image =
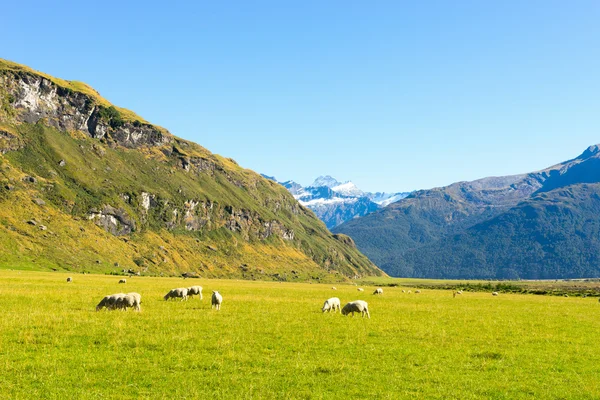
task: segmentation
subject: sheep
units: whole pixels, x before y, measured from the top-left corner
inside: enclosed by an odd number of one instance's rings
[[[357,289],[359,292],[363,292],[365,290],[363,288],[359,288]]]
[[[126,279],[120,279],[118,283],[121,284],[125,284],[126,283]]]
[[[337,290],[337,288],[335,287],[330,288],[333,290]]]
[[[68,277],[66,280],[67,284],[68,283],[72,282],[72,277]]]
[[[420,290],[416,290],[415,293],[415,294],[419,294],[422,292]]]
[[[199,295],[200,300],[204,299],[203,298],[202,291],[203,288],[200,286],[192,286],[188,288],[188,296],[191,297],[194,295]]]
[[[379,287],[378,289],[377,287],[373,293],[373,295],[383,294],[383,289]]]
[[[133,292],[132,293],[128,293],[123,296],[121,296],[116,300],[115,304],[115,308],[127,311],[127,308],[134,308],[135,311],[141,311],[141,295],[137,293]]]
[[[334,314],[336,311],[336,309],[341,311],[341,304],[340,299],[336,297],[332,297],[325,301],[325,302],[322,308],[322,312],[330,312],[333,310]]]
[[[221,302],[222,304],[223,299],[222,295],[217,291],[213,291],[212,293],[211,304],[211,308],[216,308],[216,310],[220,310]]]
[[[453,297],[456,297],[456,295],[461,295],[464,293],[460,290],[458,291],[454,291],[453,293]]]
[[[408,290],[407,292],[408,294],[412,293],[411,290]]]
[[[186,300],[187,302],[188,296],[188,289],[186,288],[178,288],[170,290],[164,297],[165,302],[171,298],[178,298],[182,299],[180,301]]]
[[[493,297],[494,296],[498,296],[499,295],[498,292],[492,292]]]
[[[360,312],[362,317],[366,314],[369,319],[370,315],[368,309],[368,303],[364,301],[360,300],[356,300],[348,303],[343,307],[341,311],[342,315],[347,315],[351,313],[353,317],[355,312]]]
[[[111,310],[115,309],[115,306],[117,302],[121,297],[125,296],[125,293],[117,293],[119,294],[108,295],[104,297],[96,307],[96,311],[98,311],[105,307],[109,310]]]
[[[402,290],[402,293],[406,293],[406,290]]]

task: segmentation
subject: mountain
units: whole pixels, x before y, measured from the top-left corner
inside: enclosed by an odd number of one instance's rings
[[[550,279],[600,276],[600,267],[593,252],[600,251],[599,238],[596,226],[600,224],[598,188],[600,181],[600,152],[598,146],[591,146],[578,157],[540,171],[515,176],[491,177],[469,182],[459,182],[445,187],[418,191],[380,211],[337,227],[334,231],[352,236],[359,248],[388,273],[400,276],[440,278],[501,278]]]
[[[353,241],[344,235],[332,235],[313,213],[299,204],[287,190],[254,172],[240,167],[234,160],[213,154],[197,144],[178,138],[163,128],[151,124],[129,110],[115,107],[84,83],[58,79],[11,62],[0,59],[0,265],[11,267],[106,272],[130,269],[148,274],[179,274],[185,272],[206,277],[242,277],[248,279],[304,280],[309,279],[337,280],[360,275],[382,275],[381,271],[354,247]]]
[[[283,186],[304,206],[310,209],[331,229],[347,221],[372,213],[393,202],[405,197],[410,193],[388,193],[382,192],[372,193],[364,192],[350,181],[342,183],[329,175],[318,177],[309,187],[303,187],[294,181],[278,182]],[[277,182],[275,178],[262,174],[267,178]]]

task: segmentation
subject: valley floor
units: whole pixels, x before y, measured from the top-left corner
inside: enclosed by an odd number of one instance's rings
[[[496,298],[485,292],[468,292],[453,299],[451,290],[421,289],[421,294],[401,292],[408,287],[384,287],[384,295],[372,296],[373,286],[365,286],[362,293],[354,286],[338,284],[335,292],[330,285],[194,279],[132,277],[120,285],[116,276],[72,274],[73,283],[66,283],[66,273],[1,270],[0,275],[0,302],[3,311],[0,320],[0,398],[161,398],[290,399],[507,398],[600,398],[600,340],[600,305],[596,298],[541,296],[502,293]],[[125,291],[142,293],[142,312],[95,311],[95,306],[104,295]],[[324,299],[335,296],[344,302],[359,299],[368,301],[372,319],[320,313]],[[186,302],[166,302],[161,297],[171,288],[200,284],[204,287],[204,300],[192,299]],[[217,290],[225,297],[221,311],[210,310],[210,291]]]

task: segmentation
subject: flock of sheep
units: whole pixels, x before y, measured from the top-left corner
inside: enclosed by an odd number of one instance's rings
[[[355,313],[360,313],[362,318],[366,315],[370,319],[370,314],[368,308],[368,303],[362,300],[358,300],[352,301],[348,303],[341,309],[341,300],[337,297],[333,297],[326,300],[322,308],[322,312],[332,312],[340,311],[342,315],[352,314],[353,317]],[[376,288],[372,295],[379,295],[383,294],[383,288]],[[358,288],[359,293],[365,290],[361,288]],[[337,290],[338,288],[332,287],[333,290]]]
[[[96,307],[96,311],[99,311],[104,308],[111,310],[119,309],[120,310],[127,310],[127,308],[132,308],[136,311],[141,311],[141,295],[137,293],[133,292],[131,293],[119,293],[105,296]],[[198,295],[201,301],[203,299],[202,292],[203,288],[200,286],[192,286],[188,288],[178,288],[172,289],[163,297],[165,301],[172,299],[180,299],[180,301],[187,301],[189,297],[193,297],[194,295]],[[211,298],[211,308],[215,308],[216,310],[220,310],[223,299],[222,295],[217,291],[213,291]],[[126,279],[121,279],[118,283],[126,283]],[[68,278],[66,282],[72,282],[72,278]]]
[[[141,294],[133,292],[131,293],[121,293],[105,296],[96,307],[96,311],[100,311],[103,307],[109,310],[133,308],[136,311],[141,311]],[[370,314],[368,308],[368,303],[362,300],[357,300],[349,302],[342,309],[340,298],[333,297],[326,300],[322,308],[322,312],[340,311],[342,315],[360,313],[363,318],[366,315],[370,319]],[[172,299],[180,299],[180,301],[187,301],[189,297],[196,295],[202,300],[203,298],[201,286],[193,286],[186,288],[178,288],[172,289],[163,297],[165,301]],[[213,291],[211,298],[211,307],[220,310],[223,299],[222,295],[217,291]],[[379,295],[383,294],[383,288],[377,287],[372,295]],[[462,290],[453,291],[453,297],[463,294]],[[125,284],[127,279],[120,279],[118,284]],[[492,292],[492,296],[499,296],[498,292]],[[72,282],[72,278],[68,277],[66,282]],[[363,292],[364,288],[358,288],[358,292]],[[411,293],[411,291],[402,290],[403,293]],[[331,290],[338,290],[335,286]],[[415,293],[422,293],[419,289]]]

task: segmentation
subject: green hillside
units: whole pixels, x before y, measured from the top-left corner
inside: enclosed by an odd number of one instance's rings
[[[355,248],[352,241],[340,236],[333,236],[311,211],[301,207],[285,188],[237,165],[235,161],[212,154],[197,144],[177,138],[164,129],[150,124],[133,113],[113,106],[87,85],[56,79],[10,62],[0,60],[0,259],[3,268],[48,268],[108,272],[129,269],[147,274],[176,274],[188,272],[207,277],[243,277],[249,279],[303,280],[310,279],[338,280],[359,275],[382,275],[381,271]]]
[[[407,253],[393,262],[397,269],[389,272],[393,274],[417,276],[440,275],[449,278],[550,279],[600,277],[600,184],[579,184],[541,193],[524,202],[495,218],[476,225],[457,235],[452,235]]]
[[[578,157],[538,172],[514,176],[486,178],[471,182],[459,182],[446,187],[420,191],[373,214],[353,220],[333,230],[353,237],[359,248],[387,273],[394,276],[465,279],[502,279],[583,278],[600,276],[600,263],[595,254],[599,251],[600,206],[598,202],[598,185],[600,181],[600,148],[592,146]]]

